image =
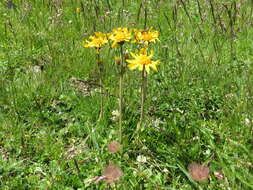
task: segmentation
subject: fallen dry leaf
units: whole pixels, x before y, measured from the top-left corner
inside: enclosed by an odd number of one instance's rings
[[[209,170],[208,166],[204,165],[202,165],[195,163],[190,163],[188,167],[189,173],[191,177],[194,181],[201,182],[199,183],[206,182],[208,179],[210,170]]]
[[[103,176],[106,176],[106,180],[110,183],[112,183],[118,181],[119,181],[120,177],[123,176],[123,173],[119,167],[114,164],[110,162],[104,169],[103,174]]]
[[[108,147],[108,151],[112,153],[116,153],[118,150],[119,152],[119,150],[121,147],[120,143],[117,142],[117,141],[113,141],[109,143],[107,149]]]

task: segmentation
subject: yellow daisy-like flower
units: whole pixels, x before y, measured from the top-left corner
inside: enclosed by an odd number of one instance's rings
[[[138,54],[131,53],[131,54],[134,59],[127,59],[126,61],[131,64],[129,64],[127,65],[130,70],[139,69],[137,70],[143,71],[144,68],[147,73],[151,72],[150,71],[150,69],[154,71],[158,72],[157,67],[160,63],[160,61],[159,60],[155,61],[152,61],[151,59],[153,56],[154,55],[152,51],[150,55],[147,54],[147,50],[144,48],[142,48]]]
[[[113,41],[112,48],[114,48],[118,46],[119,44],[121,45],[125,42],[126,42],[130,41],[131,37],[131,32],[127,29],[129,28],[123,27],[125,28],[121,28],[113,29],[112,33],[109,35],[109,39]]]
[[[147,45],[152,42],[155,43],[157,41],[159,41],[158,36],[159,36],[159,32],[158,31],[154,31],[151,27],[149,30],[141,30],[135,29],[134,32],[135,36],[135,40],[133,40],[133,43],[137,43]]]
[[[81,12],[81,8],[76,8],[76,12],[79,13]]]
[[[91,41],[86,40],[83,44],[84,47],[87,48],[96,48],[97,51],[99,51],[104,44],[108,43],[107,34],[106,34],[99,32],[95,32],[95,35],[94,36],[90,36],[89,39]]]

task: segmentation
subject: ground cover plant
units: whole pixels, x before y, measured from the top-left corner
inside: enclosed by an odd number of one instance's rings
[[[253,116],[253,94],[252,90],[253,82],[253,2],[249,0],[208,0],[204,1],[172,0],[104,0],[52,0],[8,1],[0,1],[0,167],[0,189],[183,189],[253,189]],[[128,32],[122,42],[117,35],[121,29]],[[102,39],[101,46],[91,43],[95,36]],[[153,31],[150,42],[144,37],[149,31]],[[148,72],[147,63],[155,72]]]

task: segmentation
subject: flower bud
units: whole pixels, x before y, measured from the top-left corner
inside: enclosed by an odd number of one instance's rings
[[[121,60],[119,56],[115,56],[114,60],[115,58],[115,62],[118,66],[119,64],[120,66]]]

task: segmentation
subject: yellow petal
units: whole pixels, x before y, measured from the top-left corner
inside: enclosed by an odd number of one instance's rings
[[[144,65],[138,64],[138,70],[141,71],[143,70]]]
[[[157,61],[153,61],[152,63],[157,66],[160,65],[160,61],[158,59]]]
[[[83,46],[86,48],[90,47],[89,46],[89,42],[88,41],[84,41],[86,42],[83,42]]]
[[[147,51],[146,48],[141,48],[140,53],[140,54],[145,55],[147,55]]]
[[[127,59],[126,62],[129,63],[136,64],[136,60],[132,59]]]
[[[133,64],[129,64],[127,65],[130,70],[133,70],[137,68],[138,66],[138,64],[131,63]]]
[[[118,43],[116,42],[114,42],[111,47],[114,48],[118,47]]]
[[[150,60],[154,55],[154,51],[152,49],[150,56],[149,54]]]
[[[158,72],[156,65],[152,64],[149,65],[150,67],[153,71]]]
[[[134,58],[136,58],[138,56],[132,52],[130,52],[131,56]]]
[[[145,65],[145,69],[148,74],[150,73],[150,67],[149,69],[150,65]]]

